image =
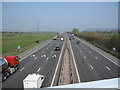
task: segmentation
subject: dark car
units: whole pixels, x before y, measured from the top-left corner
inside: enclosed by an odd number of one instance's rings
[[[81,42],[77,41],[76,40],[76,44],[79,44]]]
[[[60,49],[59,45],[58,47],[57,45],[54,49],[56,50],[54,51],[59,51]]]

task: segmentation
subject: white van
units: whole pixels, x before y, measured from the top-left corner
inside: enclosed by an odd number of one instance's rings
[[[23,84],[24,88],[40,88],[41,87],[43,82],[45,78],[43,75],[37,74],[30,74],[23,80]]]

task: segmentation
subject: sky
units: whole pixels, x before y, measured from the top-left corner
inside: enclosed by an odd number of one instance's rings
[[[87,30],[98,29],[105,28],[109,29],[114,28],[118,28],[118,3],[116,2],[3,2],[2,5],[2,30],[5,31],[58,31],[56,32],[70,31],[74,28],[80,28],[78,29],[82,31]]]

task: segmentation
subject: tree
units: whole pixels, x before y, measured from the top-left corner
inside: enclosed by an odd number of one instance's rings
[[[77,28],[75,28],[71,31],[74,33],[78,33],[79,31],[79,29]]]

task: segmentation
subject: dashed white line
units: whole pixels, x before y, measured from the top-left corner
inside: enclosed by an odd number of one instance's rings
[[[26,68],[24,66],[20,71],[22,71]]]
[[[44,55],[40,56],[42,57],[46,57],[45,53]]]
[[[54,57],[58,57],[55,55],[51,56]]]
[[[95,57],[95,59],[98,59],[98,57]]]
[[[50,52],[53,53],[53,52],[54,51]]]
[[[86,47],[85,49],[87,49]]]
[[[31,55],[34,57],[35,57],[35,55]]]
[[[42,69],[40,68],[36,71],[38,72]]]
[[[86,56],[83,57],[86,59]]]
[[[48,57],[45,59],[48,60],[50,58]]]
[[[86,45],[101,55],[116,65],[120,67],[120,65],[116,63],[106,56],[100,52],[95,49],[91,46],[82,40],[78,38],[76,39],[78,39]]]
[[[107,69],[110,70],[110,68],[106,66]]]
[[[37,57],[33,58],[36,59],[37,59]]]
[[[93,69],[93,67],[94,66],[90,65],[91,69]]]
[[[81,51],[80,51],[81,53],[83,52]]]
[[[90,50],[89,53],[91,53]]]

